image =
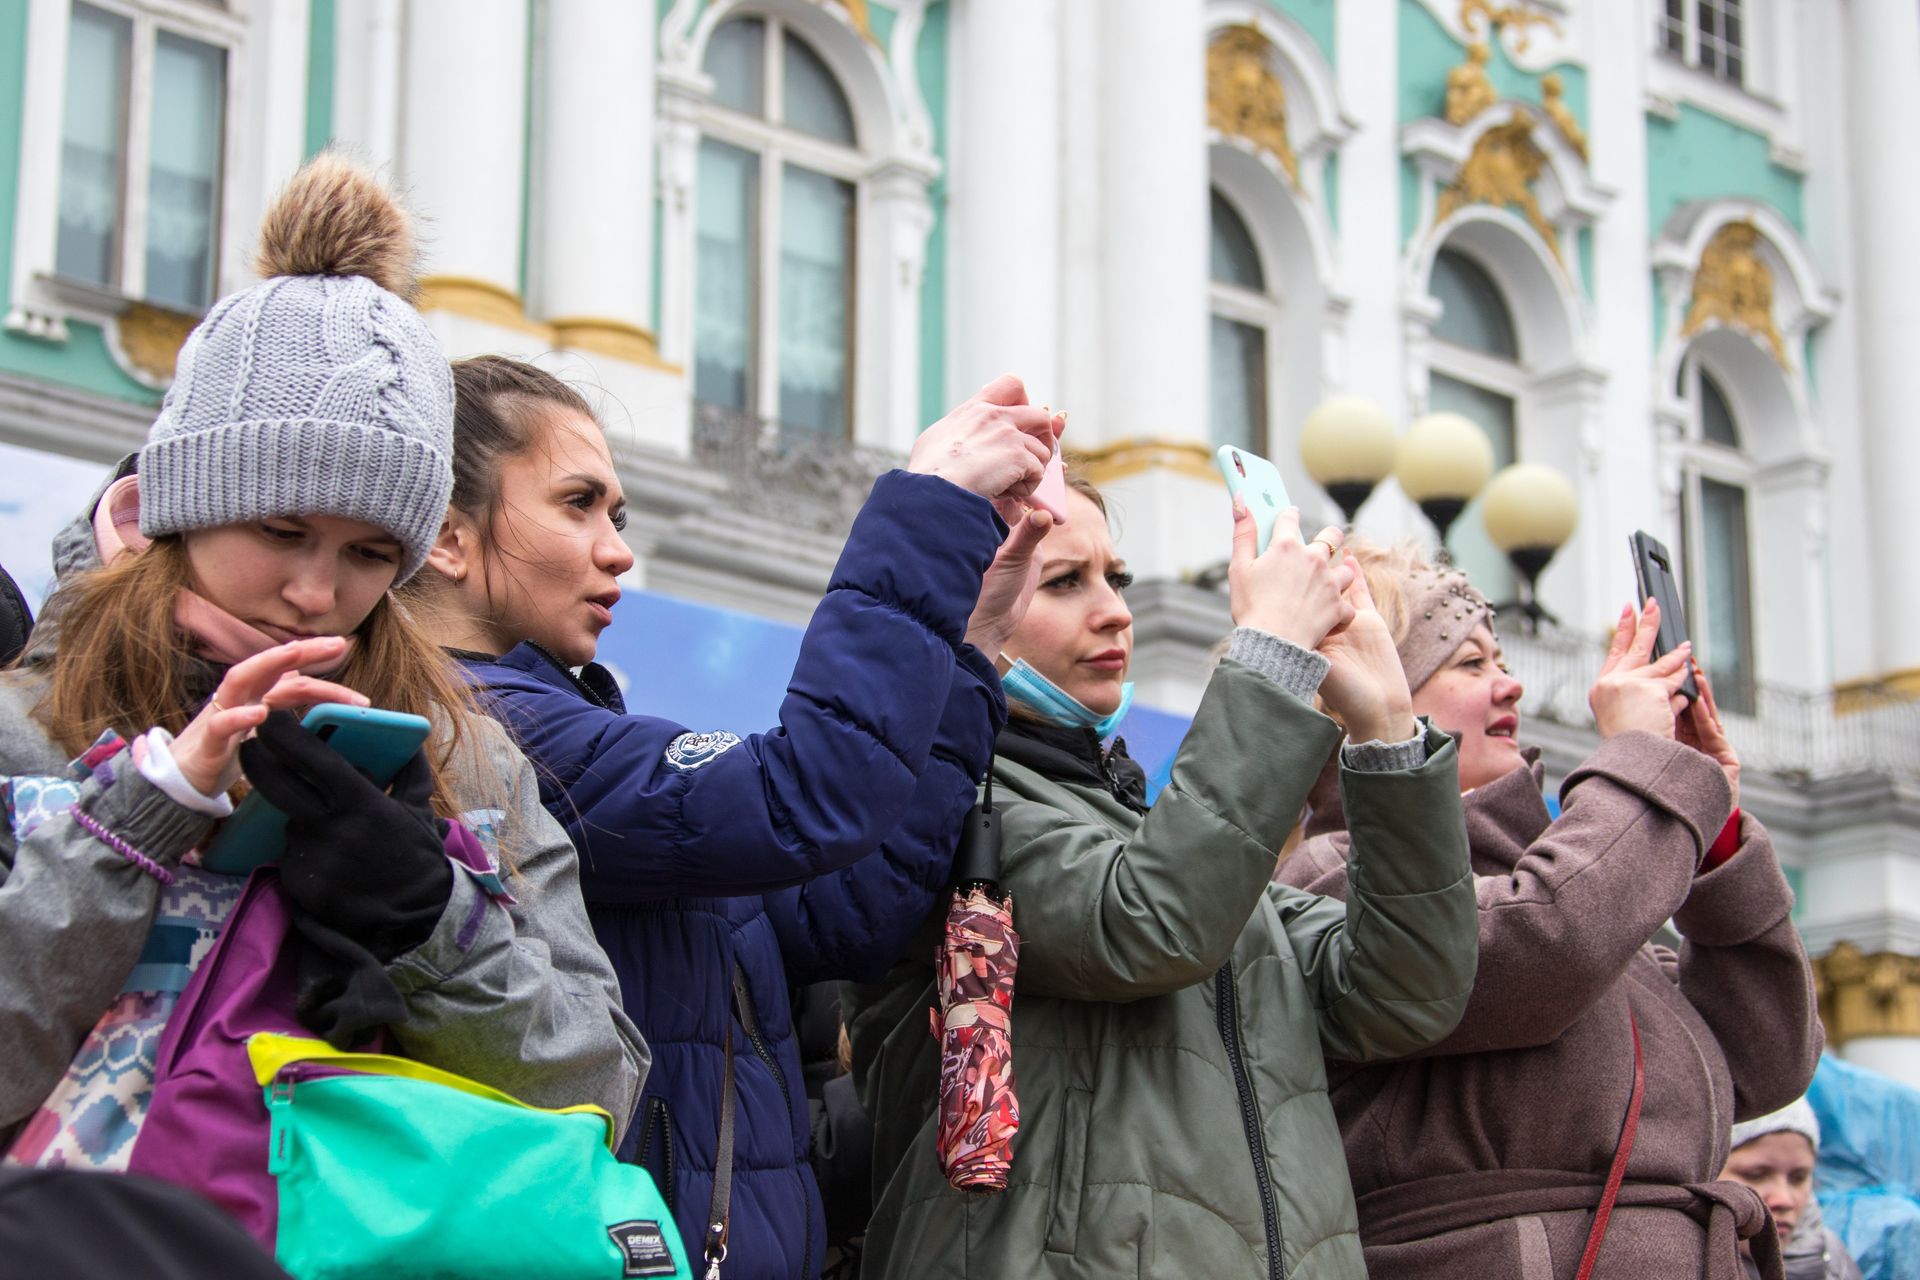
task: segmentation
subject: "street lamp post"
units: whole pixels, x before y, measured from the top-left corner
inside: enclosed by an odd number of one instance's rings
[[[1451,524],[1482,489],[1493,471],[1493,449],[1484,431],[1470,419],[1455,413],[1440,412],[1425,416],[1414,423],[1400,443],[1394,472],[1402,489],[1420,508],[1439,533],[1439,557],[1450,562],[1446,541]]]
[[[1393,471],[1398,440],[1391,417],[1375,403],[1358,396],[1339,396],[1326,399],[1310,413],[1303,424],[1299,444],[1301,458],[1309,474],[1341,508],[1349,526],[1355,521],[1358,511],[1378,483]]]
[[[1481,515],[1490,540],[1503,552],[1522,578],[1521,600],[1497,606],[1498,611],[1518,606],[1526,633],[1534,635],[1542,618],[1558,626],[1558,620],[1537,602],[1537,580],[1562,545],[1570,538],[1578,522],[1578,499],[1572,484],[1555,469],[1532,463],[1516,463],[1503,469],[1487,486]]]

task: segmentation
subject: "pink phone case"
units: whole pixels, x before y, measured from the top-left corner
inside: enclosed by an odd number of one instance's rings
[[[1058,526],[1067,523],[1066,505],[1067,493],[1064,476],[1063,453],[1057,443],[1052,457],[1046,465],[1039,485],[1028,499],[1032,505],[1047,512]]]

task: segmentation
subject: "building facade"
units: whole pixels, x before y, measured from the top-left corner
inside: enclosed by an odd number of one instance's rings
[[[450,352],[506,351],[558,366],[597,393],[633,500],[637,597],[691,602],[777,627],[805,619],[866,480],[950,404],[1002,371],[1022,374],[1034,399],[1071,411],[1068,443],[1110,493],[1135,573],[1141,705],[1174,719],[1192,711],[1227,613],[1214,581],[1230,525],[1210,450],[1228,442],[1273,456],[1310,520],[1341,518],[1299,459],[1300,425],[1330,396],[1362,396],[1401,428],[1432,412],[1462,413],[1483,431],[1496,461],[1546,464],[1572,484],[1579,524],[1537,583],[1557,627],[1507,638],[1533,736],[1561,772],[1592,746],[1583,699],[1604,630],[1633,589],[1627,535],[1645,528],[1675,549],[1694,629],[1747,759],[1746,804],[1775,831],[1821,971],[1830,1035],[1846,1056],[1920,1084],[1920,556],[1906,546],[1920,451],[1920,240],[1908,226],[1920,197],[1909,132],[1920,115],[1920,7],[1911,0],[408,0],[0,0],[0,555],[33,592],[46,590],[45,538],[148,427],[185,334],[213,298],[248,281],[249,235],[272,192],[309,153],[335,143],[384,167],[427,223],[424,307]],[[1470,505],[1448,538],[1454,555],[1497,598],[1519,585]],[[1432,532],[1391,479],[1358,508],[1357,528],[1382,539]]]

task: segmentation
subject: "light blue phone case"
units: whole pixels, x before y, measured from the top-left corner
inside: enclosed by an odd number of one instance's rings
[[[362,708],[341,704],[321,704],[313,707],[301,721],[304,728],[318,736],[384,788],[425,742],[432,726],[421,716],[373,708]],[[231,816],[225,820],[200,861],[205,870],[244,876],[258,867],[278,860],[284,850],[287,817],[256,791],[248,793]]]
[[[1278,515],[1292,504],[1279,471],[1270,461],[1248,450],[1228,445],[1216,450],[1215,461],[1225,479],[1230,495],[1239,498],[1253,515],[1257,533],[1257,551],[1264,552],[1269,545]]]

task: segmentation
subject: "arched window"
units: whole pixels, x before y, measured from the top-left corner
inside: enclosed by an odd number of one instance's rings
[[[1486,269],[1464,252],[1443,248],[1435,255],[1428,290],[1442,307],[1432,331],[1434,341],[1429,380],[1429,411],[1459,413],[1479,425],[1492,443],[1496,471],[1517,459],[1518,403],[1525,384],[1513,316],[1504,293]],[[1486,536],[1477,499],[1456,519],[1447,542],[1455,562],[1488,597],[1499,602],[1516,598],[1516,574]]]
[[[850,436],[853,398],[855,213],[860,161],[853,111],[832,72],[807,41],[775,17],[730,19],[713,31],[703,68],[714,80],[712,104],[701,116],[694,308],[694,396],[700,401],[777,422],[783,430]]]
[[[1278,301],[1270,291],[1256,245],[1244,219],[1217,189],[1211,192],[1211,226],[1210,433],[1214,444],[1232,444],[1264,455],[1269,452],[1269,384],[1270,336],[1278,317]]]
[[[1728,711],[1752,714],[1755,701],[1754,605],[1751,566],[1750,491],[1754,467],[1745,453],[1736,413],[1724,386],[1697,356],[1682,364],[1681,394],[1689,409],[1684,478],[1680,501],[1689,628],[1702,664],[1712,678],[1717,702]]]

